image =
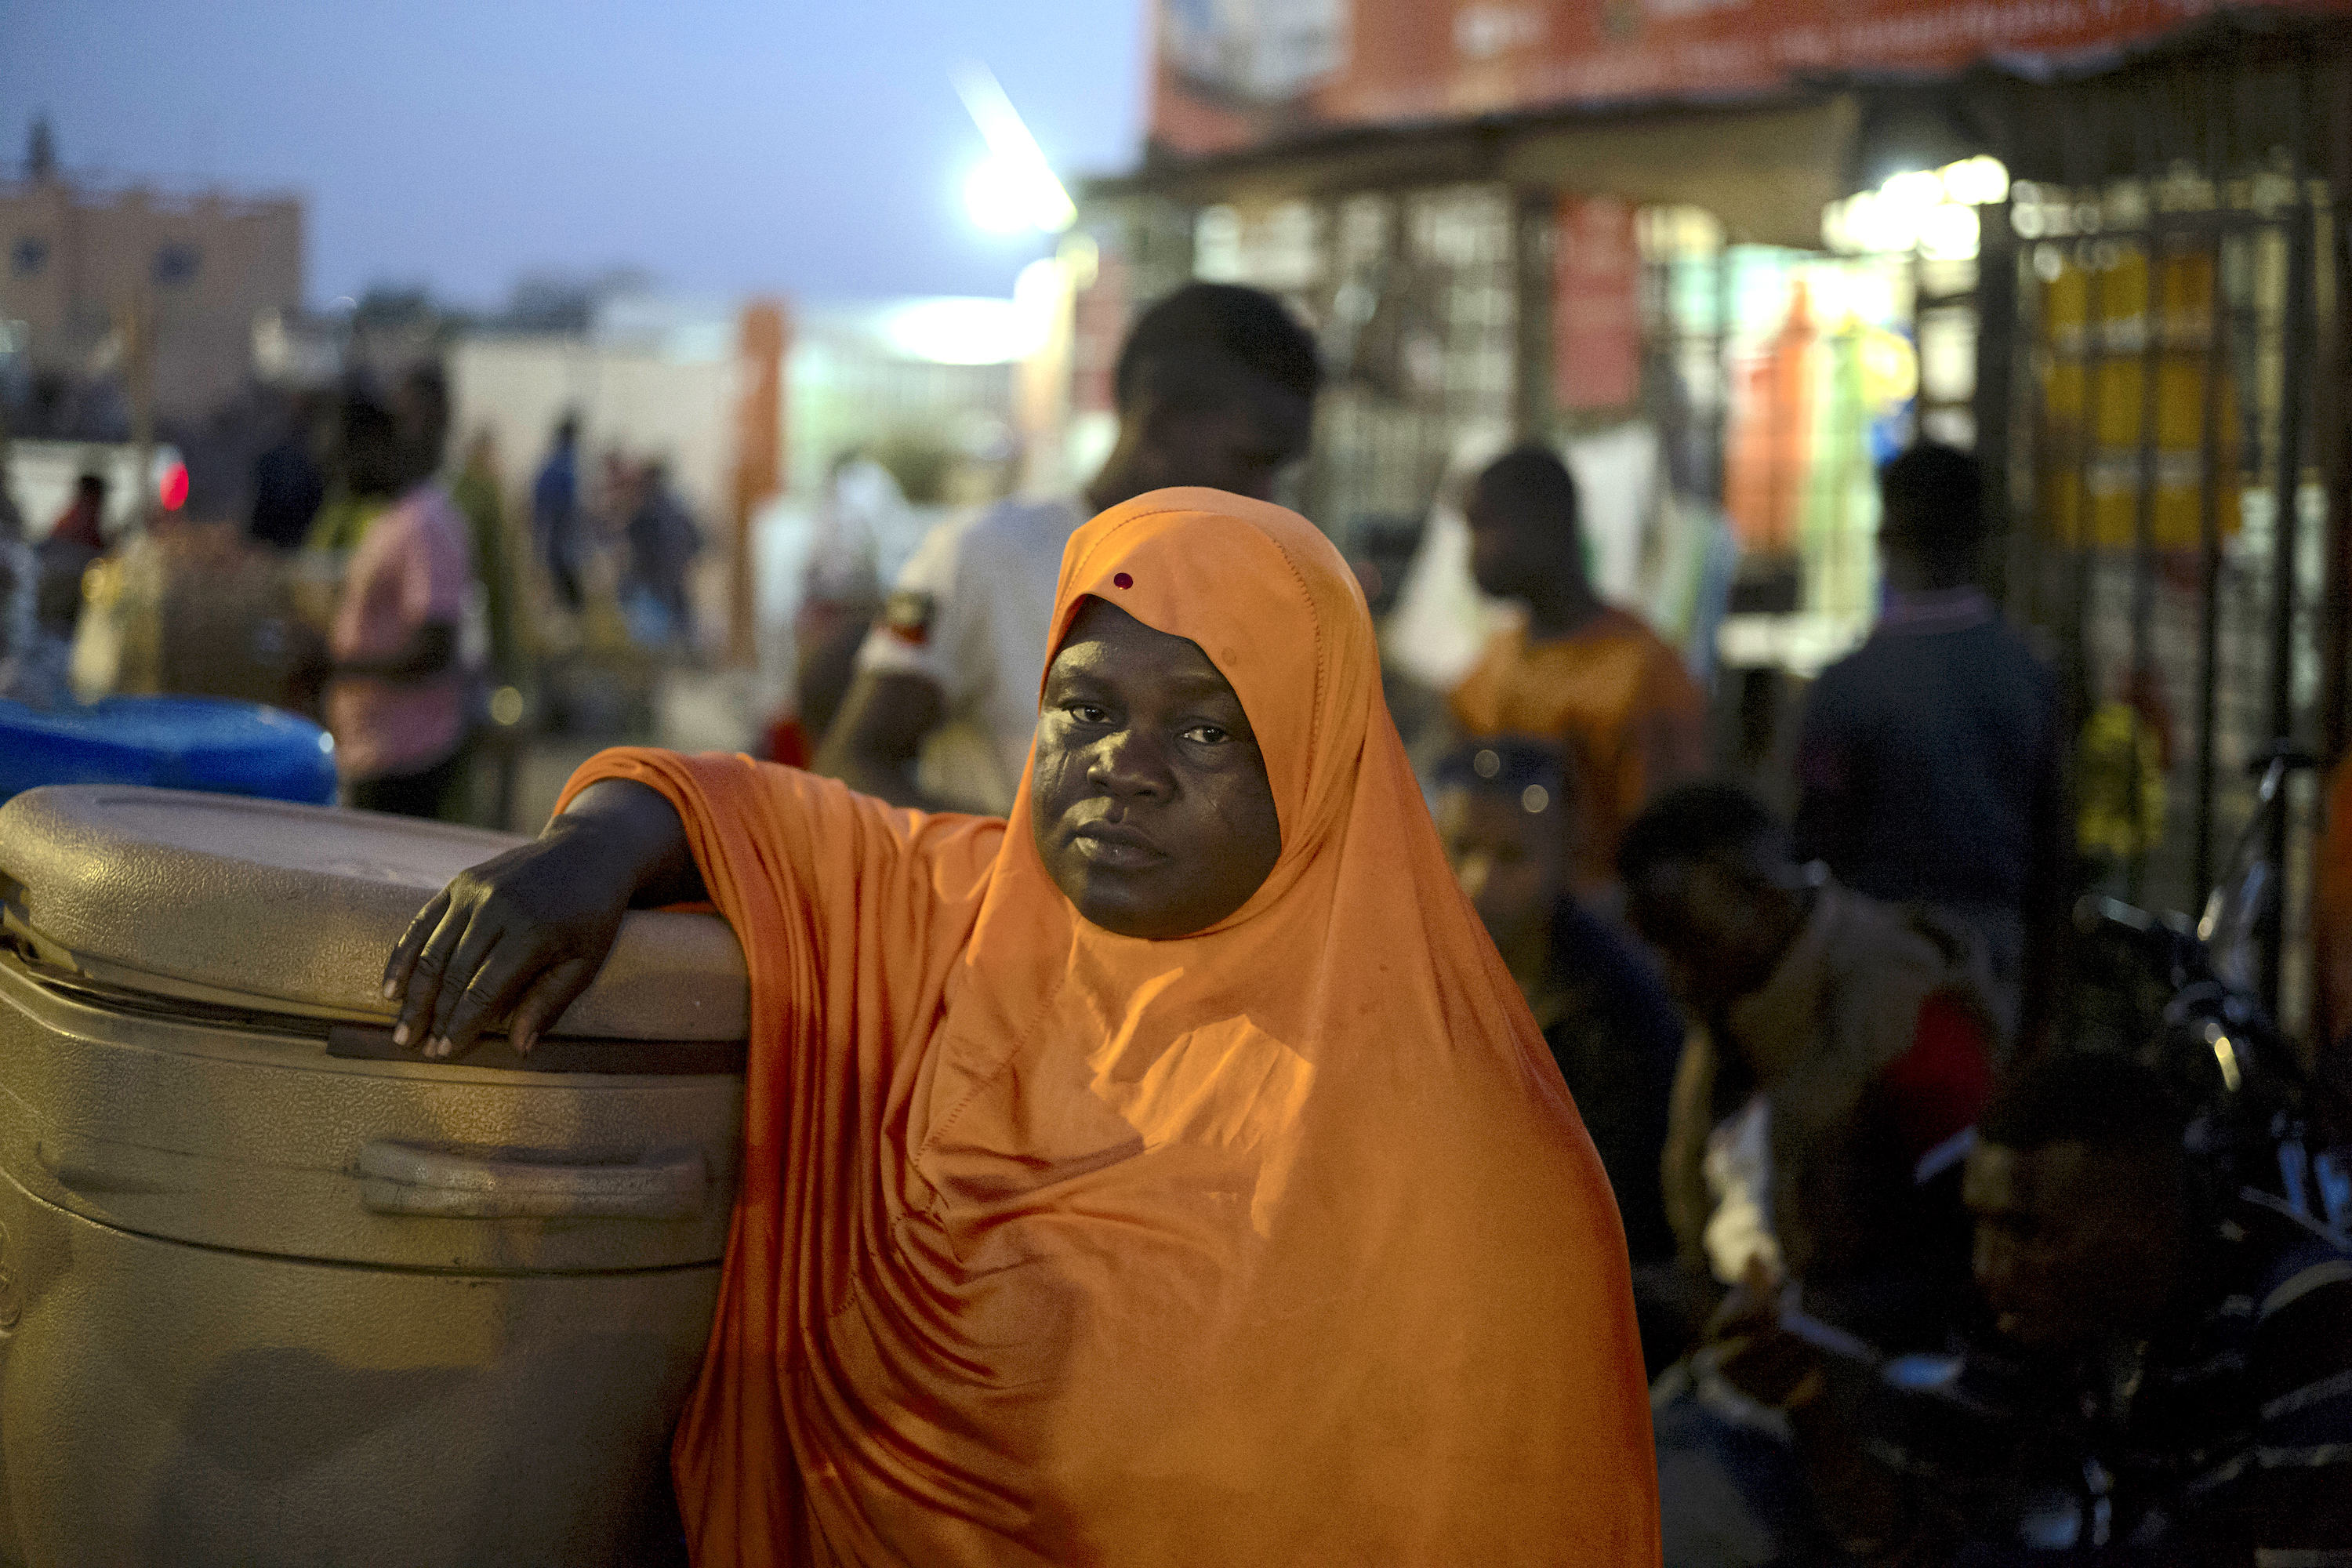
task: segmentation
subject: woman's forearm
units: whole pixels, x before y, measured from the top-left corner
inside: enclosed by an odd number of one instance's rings
[[[648,785],[630,780],[606,778],[584,788],[549,826],[544,836],[576,833],[592,834],[600,850],[628,874],[635,890],[631,902],[639,907],[702,900],[709,894],[692,857],[682,821],[667,798]]]

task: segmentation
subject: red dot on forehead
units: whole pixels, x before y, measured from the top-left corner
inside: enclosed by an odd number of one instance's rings
[[[1116,587],[1125,589],[1131,587],[1133,580],[1129,574],[1122,572],[1115,574],[1113,581]]]

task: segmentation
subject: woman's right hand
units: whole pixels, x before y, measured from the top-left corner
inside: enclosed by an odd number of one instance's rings
[[[594,979],[632,903],[698,898],[701,891],[677,813],[657,792],[628,781],[608,779],[583,791],[539,838],[459,874],[419,912],[390,955],[383,979],[383,995],[402,1003],[394,1031],[395,1044],[417,1048],[427,1058],[450,1058],[469,1050],[484,1029],[510,1014],[509,1039],[523,1054]]]

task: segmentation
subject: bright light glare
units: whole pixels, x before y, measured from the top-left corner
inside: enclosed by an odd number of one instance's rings
[[[991,234],[1008,235],[1033,229],[1058,232],[1076,214],[1057,182],[1041,185],[1031,171],[992,153],[976,164],[967,176],[963,194],[968,214],[978,226]]]
[[[2011,190],[2008,171],[1997,158],[1979,154],[1934,170],[1906,171],[1890,176],[1874,191],[1866,190],[1828,205],[1823,212],[1823,239],[1832,250],[1853,254],[1894,253],[1917,248],[1935,259],[1966,259],[1978,255],[1981,227],[1975,208],[2004,200]]]
[[[1065,312],[1075,274],[1069,263],[1058,258],[1038,259],[1028,264],[1017,277],[1013,295],[1015,309],[1031,345],[1027,353],[1034,353],[1050,342]]]
[[[1914,245],[1922,215],[1900,202],[1887,199],[1882,193],[1863,192],[1832,208],[1838,222],[1831,241],[1838,248],[1864,253],[1894,252],[1908,249]]]
[[[895,309],[882,323],[883,335],[896,351],[911,358],[952,364],[997,364],[1020,361],[1036,351],[1043,342],[1042,322],[1035,312],[1009,299],[944,297],[918,300]]]
[[[1062,233],[1076,220],[1076,208],[1036,142],[991,71],[983,65],[972,61],[953,72],[954,85],[990,147],[990,155],[967,179],[964,196],[976,223],[992,232],[1009,233],[1033,227],[1047,233]]]
[[[1879,200],[1900,209],[1919,210],[1930,207],[1943,201],[1946,193],[1941,179],[1936,172],[1921,170],[1901,173],[1889,176],[1880,186]]]
[[[2007,198],[2010,184],[2008,172],[2000,160],[1990,155],[1978,155],[1947,166],[1938,172],[1949,201],[1970,205],[1992,205]]]
[[[1917,226],[1918,246],[1930,259],[1969,259],[1978,256],[1980,236],[1979,217],[1973,206],[1943,204],[1920,216]]]

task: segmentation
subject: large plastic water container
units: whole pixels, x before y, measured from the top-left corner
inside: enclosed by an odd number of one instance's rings
[[[735,1182],[747,994],[740,947],[714,915],[632,912],[601,975],[528,1059],[496,1041],[466,1060],[430,1063],[392,1047],[378,984],[387,952],[425,899],[453,875],[520,840],[447,825],[226,796],[107,786],[34,789],[0,806],[0,1561],[43,1568],[145,1564],[596,1565],[658,1562],[667,1444],[708,1338]]]
[[[113,697],[92,705],[43,710],[0,699],[0,801],[28,789],[53,784],[118,784],[200,791],[330,805],[337,793],[333,742],[324,730],[300,717],[257,704],[203,697]]]

